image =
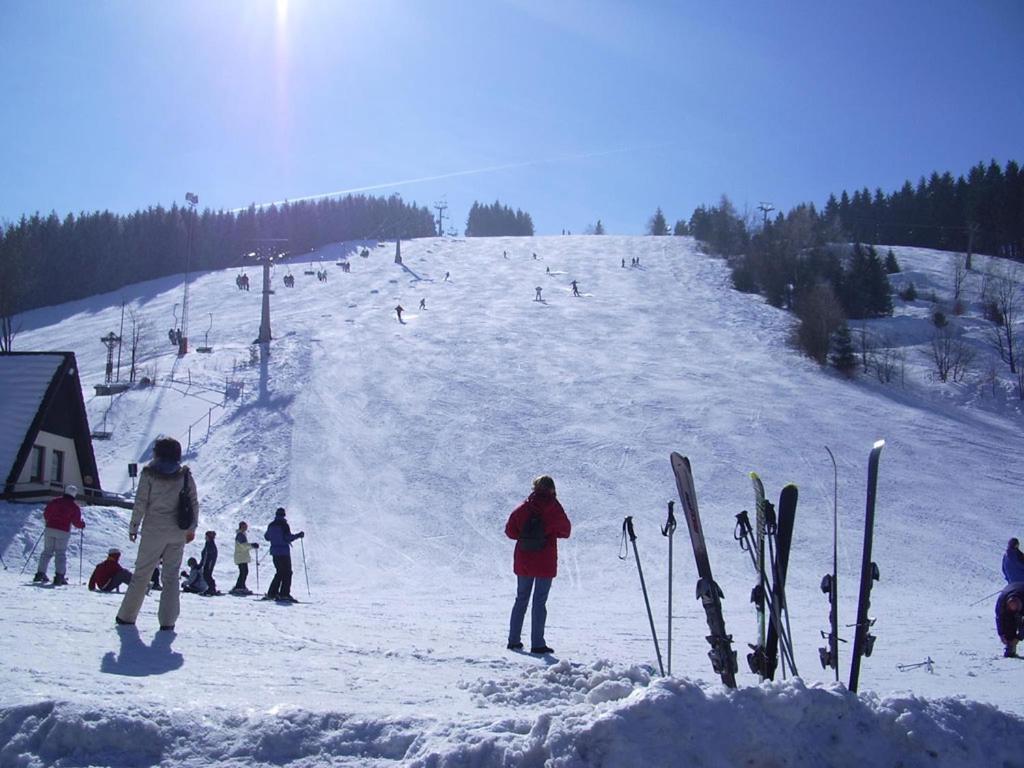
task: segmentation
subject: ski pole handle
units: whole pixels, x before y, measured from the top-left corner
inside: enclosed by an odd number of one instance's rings
[[[633,519],[631,515],[624,518],[623,529],[624,535],[628,535],[630,542],[635,542],[637,537],[636,536],[632,521]]]
[[[677,525],[674,513],[674,500],[668,500],[668,506],[667,519],[664,527],[662,527],[661,532],[663,536],[670,537],[674,532]]]

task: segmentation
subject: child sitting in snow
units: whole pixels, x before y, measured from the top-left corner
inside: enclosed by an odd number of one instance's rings
[[[182,591],[192,593],[202,594],[208,592],[208,586],[198,562],[194,557],[190,557],[187,562],[189,568],[188,572],[182,571],[181,576],[186,579],[182,584]]]

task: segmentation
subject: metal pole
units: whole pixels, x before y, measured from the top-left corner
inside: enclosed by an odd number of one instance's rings
[[[20,572],[22,575],[31,559],[38,544],[42,537],[44,532],[41,532],[37,538]]]
[[[824,446],[833,464],[834,470],[834,499],[833,522],[833,565],[830,597],[833,607],[833,615],[831,619],[831,630],[835,637],[834,643],[835,661],[835,678],[838,683],[840,674],[838,628],[839,624],[838,609],[838,548],[837,544],[838,538],[838,476],[837,463],[833,453],[828,446]]]
[[[307,587],[307,596],[311,596],[308,575],[308,570],[306,564],[306,560],[304,550],[304,537],[299,539],[302,556],[305,580]]]
[[[256,548],[255,553],[256,551],[256,575],[257,593],[260,593],[259,578],[259,548]]]
[[[79,579],[80,585],[84,585],[83,576],[83,559],[84,537],[84,529],[80,529],[80,536],[79,559]]]
[[[657,639],[655,626],[649,600],[636,543],[636,535],[634,530],[631,516],[627,516],[624,520],[623,525],[623,534],[628,536],[633,548],[634,553],[639,575],[646,608],[656,652],[659,668],[662,676],[666,676],[659,645]]]
[[[673,575],[673,537],[676,527],[676,520],[674,516],[674,500],[669,500],[668,505],[667,521],[661,531],[663,536],[667,536],[669,545],[668,552],[668,613],[667,666],[668,676],[672,675],[672,629],[673,607],[672,591]]]

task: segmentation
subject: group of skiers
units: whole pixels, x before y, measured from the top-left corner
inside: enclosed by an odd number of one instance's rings
[[[1019,641],[1024,638],[1024,556],[1019,547],[1019,539],[1010,538],[1002,560],[1002,570],[1008,585],[999,593],[995,606],[995,617],[997,633],[1004,645],[1004,657],[1017,657],[1017,646]]]
[[[200,559],[188,558],[188,571],[180,571],[185,545],[194,540],[198,518],[198,491],[188,467],[181,464],[181,444],[172,438],[160,438],[154,443],[153,458],[141,472],[129,527],[129,540],[140,542],[133,573],[120,564],[120,549],[110,548],[106,560],[96,566],[89,580],[89,589],[107,592],[118,591],[123,584],[128,586],[114,621],[118,626],[134,625],[150,587],[160,590],[158,617],[160,630],[173,630],[180,612],[180,591],[219,596],[214,572],[218,554],[215,531],[207,531]],[[50,503],[44,512],[48,528],[54,525],[53,546],[44,549],[35,581],[46,582],[46,566],[52,553],[57,559],[55,584],[65,583],[66,549],[70,526],[85,527],[73,498],[75,488],[68,485],[63,496]],[[269,543],[276,572],[264,599],[296,603],[291,594],[291,542],[304,537],[304,532],[291,533],[284,508],[278,508],[264,536]],[[248,525],[244,521],[239,523],[235,536],[234,561],[238,569],[238,577],[231,593],[237,595],[251,595],[247,582],[251,553],[259,547],[258,543],[248,541]],[[159,578],[160,567],[164,575],[162,585]],[[179,571],[185,582],[178,584]]]

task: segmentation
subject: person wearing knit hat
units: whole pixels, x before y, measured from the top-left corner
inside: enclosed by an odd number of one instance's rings
[[[304,531],[292,534],[286,518],[286,511],[282,506],[276,509],[274,520],[268,525],[264,538],[270,542],[270,553],[272,557],[275,569],[275,573],[264,599],[285,602],[298,602],[290,594],[292,575],[290,551],[291,544],[294,540],[304,538]]]
[[[1024,582],[1024,555],[1019,548],[1019,540],[1016,538],[1011,538],[1008,542],[1007,547],[1002,560],[1002,571],[1007,583],[1020,582]]]
[[[201,510],[195,480],[189,467],[181,463],[182,451],[180,443],[174,438],[162,437],[155,440],[152,450],[152,459],[141,471],[128,532],[129,540],[139,544],[134,563],[135,571],[115,618],[117,626],[134,625],[142,607],[154,571],[161,562],[164,575],[158,609],[158,620],[161,631],[174,631],[180,611],[180,586],[175,574],[179,573],[186,543],[193,541]],[[186,528],[180,527],[185,520],[178,515],[183,494],[192,512]]]
[[[37,571],[32,582],[46,584],[49,580],[46,574],[51,558],[54,558],[55,568],[53,586],[67,585],[66,574],[66,555],[72,525],[80,530],[85,528],[80,508],[74,500],[79,488],[71,483],[64,487],[62,495],[50,501],[46,506],[43,513],[45,524],[43,539],[43,548],[38,561]]]
[[[246,586],[249,569],[249,563],[252,557],[252,550],[259,549],[259,543],[249,543],[247,536],[248,525],[244,520],[238,523],[235,539],[234,562],[238,568],[239,574],[235,585],[229,593],[233,595],[245,596],[253,594]]]
[[[119,561],[121,553],[118,548],[109,548],[107,559],[96,566],[87,584],[90,591],[113,592],[120,592],[120,586],[130,583],[132,576],[132,572],[122,567]]]

